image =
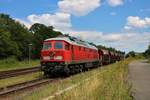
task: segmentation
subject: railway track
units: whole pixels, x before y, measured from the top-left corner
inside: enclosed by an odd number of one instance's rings
[[[5,79],[6,78],[13,77],[26,74],[33,72],[37,72],[40,71],[40,66],[35,66],[37,67],[28,68],[20,69],[12,70],[4,71],[0,71],[0,79]]]
[[[33,89],[38,88],[42,85],[43,85],[59,80],[57,79],[37,79],[33,80],[26,82],[13,85],[2,88],[0,88],[0,97],[3,98],[7,98],[9,96],[14,94],[15,92],[15,95],[18,91],[18,93],[29,90]]]

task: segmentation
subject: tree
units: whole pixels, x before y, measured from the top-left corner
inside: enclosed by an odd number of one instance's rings
[[[147,58],[150,58],[150,45],[149,45],[147,50],[144,52],[144,56]]]
[[[129,57],[135,57],[135,52],[134,51],[130,51],[126,56],[126,58]]]
[[[10,57],[8,56],[12,56],[12,55],[17,57],[21,55],[21,51],[20,53],[19,48],[16,42],[11,40],[11,35],[8,31],[1,29],[0,30],[0,53],[1,51],[0,55],[0,59]]]
[[[54,27],[52,26],[46,26],[42,24],[37,23],[31,26],[30,31],[25,25],[18,23],[20,22],[13,20],[15,19],[10,18],[10,16],[5,14],[0,14],[0,54],[0,58],[3,58],[8,57],[12,55],[16,56],[19,59],[24,59],[28,57],[28,54],[29,44],[33,44],[33,49],[32,51],[34,55],[34,58],[39,58],[40,56],[40,51],[42,47],[43,42],[45,39],[55,37],[62,34],[62,33],[58,31],[54,31]]]
[[[1,14],[0,15],[0,28],[6,31],[1,31],[2,33],[1,38],[3,38],[3,39],[7,37],[8,38],[7,41],[11,43],[13,42],[14,45],[17,49],[15,54],[18,53],[20,53],[16,56],[20,59],[23,59],[27,57],[28,55],[28,44],[31,43],[32,37],[33,39],[32,35],[33,37],[32,33],[30,33],[26,27],[24,26],[26,25],[21,24],[18,22],[9,17],[9,15]],[[7,48],[8,50],[10,46],[14,47],[10,43],[9,47],[5,48],[7,52]],[[10,56],[8,55],[10,54],[6,55],[6,56]],[[7,32],[7,36],[6,34]],[[13,52],[15,52],[14,50]]]

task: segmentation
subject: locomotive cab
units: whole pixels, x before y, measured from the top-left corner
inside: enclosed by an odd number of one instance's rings
[[[44,65],[50,63],[50,65],[52,65],[54,64],[55,61],[55,63],[62,62],[63,62],[63,41],[44,41],[43,46],[41,53],[41,65]],[[51,63],[52,61],[54,63],[53,64]]]
[[[42,50],[41,51],[41,69],[44,70],[50,69],[50,67],[53,68],[56,66],[62,65],[60,66],[62,66],[66,64],[67,63],[69,63],[70,55],[70,44],[65,41],[61,40],[51,40],[47,41],[44,41]]]

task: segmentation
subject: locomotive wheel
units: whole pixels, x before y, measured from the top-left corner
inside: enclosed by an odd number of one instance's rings
[[[79,65],[75,65],[75,73],[79,73],[80,72],[80,68]]]
[[[55,77],[62,76],[69,76],[69,74],[70,70],[65,66],[62,66],[58,65],[54,67],[53,70],[51,70],[50,74]]]
[[[79,72],[82,72],[83,68],[83,65],[79,65]]]
[[[44,71],[44,77],[47,77],[45,78],[50,77],[49,74],[49,72],[48,71]]]
[[[70,66],[69,67],[71,76],[72,75],[80,72],[80,68],[79,65],[72,65]]]
[[[64,74],[66,77],[70,75],[70,73],[69,75],[70,71],[69,68],[65,67],[64,70]]]
[[[74,65],[71,65],[69,66],[70,74],[71,75],[75,74],[74,67]]]

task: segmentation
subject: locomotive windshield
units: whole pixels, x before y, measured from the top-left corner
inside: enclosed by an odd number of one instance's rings
[[[57,41],[56,43],[55,41],[54,48],[57,49],[62,49],[63,47],[63,45],[61,41]]]
[[[51,42],[45,42],[43,45],[43,49],[46,50],[51,48],[52,46]]]

